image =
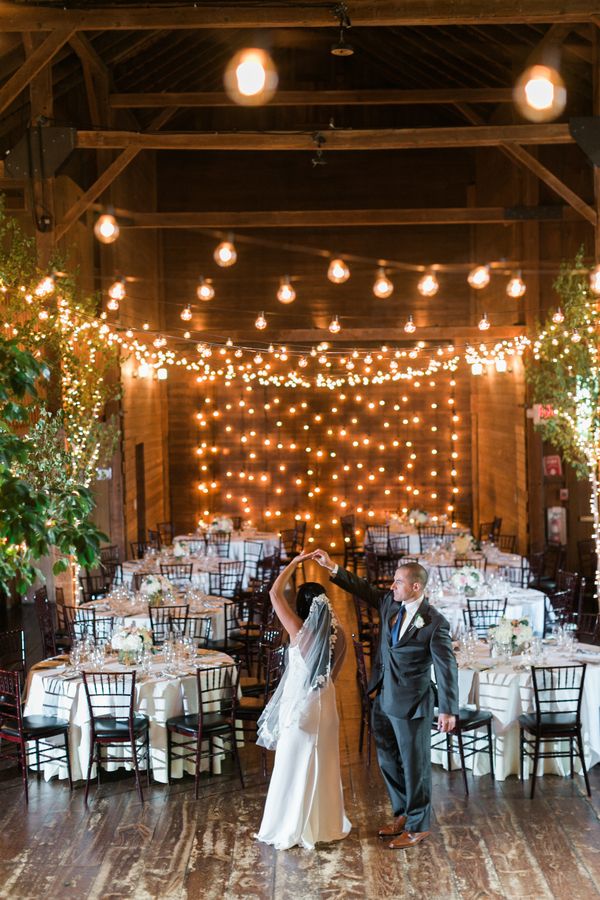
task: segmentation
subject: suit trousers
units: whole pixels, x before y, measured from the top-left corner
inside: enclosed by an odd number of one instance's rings
[[[410,832],[428,831],[430,827],[431,799],[431,726],[433,714],[433,701],[430,715],[412,719],[400,718],[388,715],[381,710],[380,695],[376,695],[373,706],[372,722],[379,766],[388,791],[394,816],[407,815],[405,829]]]

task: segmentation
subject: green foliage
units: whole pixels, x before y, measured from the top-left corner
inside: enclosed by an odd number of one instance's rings
[[[600,453],[600,382],[599,377],[600,331],[596,299],[590,290],[589,281],[590,271],[584,266],[581,252],[572,263],[564,263],[554,286],[559,298],[565,321],[558,323],[548,316],[533,346],[533,352],[527,363],[526,374],[532,389],[534,402],[553,409],[555,414],[542,420],[539,427],[545,439],[562,452],[581,477],[589,477],[591,467],[597,467]]]

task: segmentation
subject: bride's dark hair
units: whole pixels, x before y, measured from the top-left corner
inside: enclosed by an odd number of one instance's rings
[[[326,592],[323,586],[316,582],[305,582],[298,588],[296,599],[296,611],[301,620],[305,621],[308,616],[312,602],[315,597],[325,594]]]

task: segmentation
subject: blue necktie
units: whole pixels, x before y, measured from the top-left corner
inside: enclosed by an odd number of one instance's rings
[[[404,617],[406,611],[406,607],[402,604],[399,609],[396,621],[392,627],[391,631],[392,645],[393,646],[398,642],[401,628]]]

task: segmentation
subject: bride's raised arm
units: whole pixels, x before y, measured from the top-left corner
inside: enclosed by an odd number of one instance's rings
[[[300,562],[310,558],[312,554],[301,554],[294,558],[278,576],[269,592],[270,599],[274,609],[281,623],[289,635],[291,641],[294,642],[301,628],[303,623],[299,616],[292,610],[285,596],[285,590],[293,574]]]

